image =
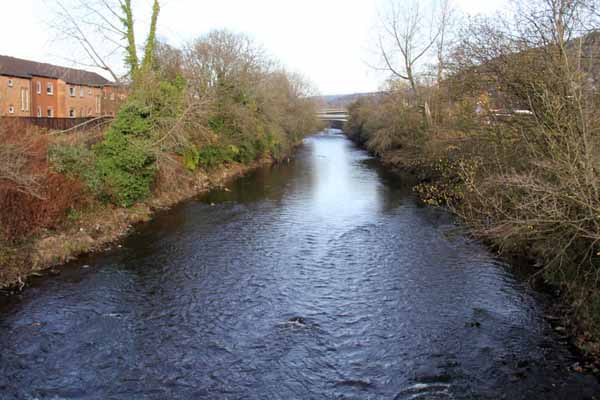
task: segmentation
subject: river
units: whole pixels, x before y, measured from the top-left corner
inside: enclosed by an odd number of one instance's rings
[[[334,130],[306,139],[292,162],[260,169],[222,188],[160,214],[112,250],[84,258],[65,267],[60,276],[39,278],[21,296],[5,299],[0,307],[0,398],[33,400],[86,399],[533,399],[591,399],[600,392],[597,379],[570,371],[569,366],[577,360],[543,317],[547,298],[532,290],[484,247],[461,233],[447,212],[418,205],[407,184],[386,172],[379,163]]]

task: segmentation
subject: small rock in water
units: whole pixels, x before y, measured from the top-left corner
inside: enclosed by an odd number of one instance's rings
[[[289,324],[290,323],[301,325],[306,325],[306,322],[304,318],[302,317],[296,316],[298,317],[293,317],[288,320]]]
[[[520,371],[513,374],[511,380],[515,381],[520,380],[522,380],[526,378],[528,376],[523,372]]]

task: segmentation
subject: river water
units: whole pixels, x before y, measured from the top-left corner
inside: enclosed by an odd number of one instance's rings
[[[445,212],[418,205],[405,183],[385,172],[378,163],[338,133],[329,131],[307,139],[292,162],[254,172],[224,188],[163,213],[125,240],[121,247],[68,265],[59,277],[41,278],[19,297],[9,298],[0,308],[0,399],[556,399],[591,399],[600,392],[597,380],[568,370],[575,358],[543,318],[545,298],[529,289],[481,245],[462,235]]]

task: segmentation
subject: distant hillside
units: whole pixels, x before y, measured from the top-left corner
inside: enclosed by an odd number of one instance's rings
[[[362,97],[374,96],[380,93],[378,92],[372,92],[368,93],[359,93],[347,94],[335,95],[319,96],[315,97],[318,101],[322,103],[324,108],[345,108],[353,102],[358,99]]]

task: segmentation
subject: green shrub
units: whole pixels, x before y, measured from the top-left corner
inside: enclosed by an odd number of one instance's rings
[[[190,145],[184,150],[183,155],[183,160],[185,168],[192,172],[196,170],[199,164],[200,154],[196,146]]]
[[[155,158],[150,146],[150,139],[152,128],[152,116],[148,108],[135,101],[124,105],[108,132],[105,140],[94,147],[95,159],[95,169],[103,184],[101,197],[106,199],[120,206],[128,207],[149,196],[156,172]]]
[[[149,137],[153,127],[153,120],[150,106],[145,106],[142,102],[136,101],[130,101],[124,105],[118,113],[116,118],[111,126],[110,131],[115,132],[119,132],[125,135],[131,135],[140,138],[147,138]]]
[[[96,158],[96,168],[104,184],[104,196],[119,206],[128,207],[145,198],[150,194],[156,171],[155,158],[148,148],[148,143],[143,139],[129,137],[117,131],[111,130],[105,140],[95,147]]]
[[[230,147],[226,147],[215,145],[208,145],[200,149],[199,154],[199,163],[203,168],[208,169],[212,169],[221,165],[225,163],[234,161],[234,157],[231,146]]]
[[[247,164],[253,161],[257,158],[257,153],[255,145],[252,141],[246,140],[239,145],[239,151],[235,157],[235,161],[245,164]]]
[[[96,195],[102,191],[102,180],[95,167],[95,155],[93,151],[83,146],[61,145],[55,145],[49,148],[48,155],[53,170],[64,175],[81,180],[92,193]]]
[[[148,112],[152,117],[152,122],[156,124],[170,124],[181,115],[184,107],[184,97],[186,85],[186,80],[180,75],[170,80],[161,79],[154,74],[150,74],[144,78],[143,82],[139,82],[139,90],[135,91],[131,103],[143,106],[144,111]]]

